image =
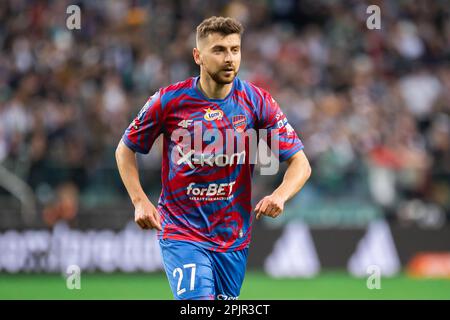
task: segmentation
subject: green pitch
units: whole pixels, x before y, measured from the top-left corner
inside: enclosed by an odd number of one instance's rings
[[[450,299],[450,280],[428,279],[412,279],[403,274],[393,278],[381,278],[381,289],[366,289],[366,279],[353,278],[344,272],[323,272],[317,277],[310,279],[272,279],[260,272],[247,272],[241,293],[240,300],[255,299],[394,299]],[[173,299],[164,273],[138,274],[124,274],[120,273],[108,274],[81,274],[81,290],[70,290],[66,288],[66,280],[59,274],[19,274],[15,275],[0,273],[0,299]]]

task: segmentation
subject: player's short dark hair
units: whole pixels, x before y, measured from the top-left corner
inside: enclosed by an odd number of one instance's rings
[[[241,23],[235,19],[230,17],[223,17],[213,16],[204,20],[197,26],[197,30],[196,37],[197,41],[203,38],[206,38],[209,34],[213,33],[217,33],[221,34],[225,36],[231,34],[238,34],[241,36],[244,30],[244,29]]]

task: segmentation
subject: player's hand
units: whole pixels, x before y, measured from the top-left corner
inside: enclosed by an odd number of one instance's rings
[[[162,230],[160,220],[160,216],[157,210],[153,204],[146,198],[140,201],[135,204],[135,222],[143,229],[151,229],[155,228],[160,231]]]
[[[271,216],[269,217],[275,218],[278,216],[283,212],[285,200],[282,197],[275,194],[274,194],[267,196],[260,200],[257,205],[256,205],[254,210],[256,214],[256,218],[259,219],[261,215]]]

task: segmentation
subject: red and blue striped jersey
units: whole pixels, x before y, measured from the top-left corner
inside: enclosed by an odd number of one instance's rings
[[[303,148],[303,144],[276,102],[268,92],[246,81],[235,78],[230,93],[223,99],[210,99],[204,96],[198,86],[199,77],[193,77],[161,89],[151,96],[123,135],[122,140],[132,151],[147,154],[158,136],[163,133],[163,152],[161,176],[162,188],[157,208],[161,216],[162,230],[158,232],[158,238],[194,241],[206,249],[222,252],[239,250],[249,246],[253,219],[251,200],[251,179],[255,165],[256,153],[251,143],[265,137],[268,146],[279,146],[275,153],[276,160],[284,161]]]

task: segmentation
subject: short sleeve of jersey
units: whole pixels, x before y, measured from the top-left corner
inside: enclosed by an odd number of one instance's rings
[[[267,129],[267,142],[276,156],[278,156],[280,163],[287,160],[296,153],[304,148],[304,145],[293,128],[289,123],[287,118],[280,108],[278,104],[268,92],[263,91],[263,100],[260,109],[259,129]],[[274,150],[273,144],[278,142],[278,150]]]
[[[159,91],[149,98],[136,117],[127,128],[122,138],[123,142],[131,149],[136,152],[147,154],[150,150],[157,137],[162,133],[163,121],[163,113],[161,99],[161,92]]]

